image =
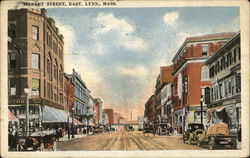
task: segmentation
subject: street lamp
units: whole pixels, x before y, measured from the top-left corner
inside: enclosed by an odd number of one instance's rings
[[[74,107],[72,107],[72,138],[74,138]]]
[[[201,124],[203,124],[203,96],[202,94],[200,100],[200,104],[201,108],[200,106],[201,110],[201,118],[200,116],[201,120]]]
[[[25,88],[24,91],[26,95],[26,138],[29,134],[29,99],[31,92],[29,88]]]

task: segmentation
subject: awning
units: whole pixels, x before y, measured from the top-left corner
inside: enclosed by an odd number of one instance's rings
[[[19,122],[18,118],[9,110],[8,111],[8,121]]]
[[[220,105],[222,106],[217,106],[212,108],[208,108],[207,110],[210,114],[211,113],[215,111],[220,112],[218,111],[222,111],[225,107],[225,106]]]
[[[84,123],[74,118],[74,125],[84,125]]]
[[[53,108],[48,106],[44,106],[43,111],[43,117],[42,121],[45,123],[62,123],[67,122],[67,115],[65,111]]]

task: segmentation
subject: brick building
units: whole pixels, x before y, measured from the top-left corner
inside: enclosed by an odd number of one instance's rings
[[[64,108],[64,89],[63,74],[64,70],[63,55],[63,49],[64,45],[63,38],[55,24],[54,20],[46,15],[46,9],[21,9],[19,10],[8,10],[8,34],[9,38],[8,51],[8,79],[9,109],[17,116],[20,121],[20,124],[23,130],[25,125],[26,101],[26,95],[24,89],[29,88],[30,89],[29,110],[30,118],[29,122],[30,131],[34,131],[42,128],[42,123],[52,121],[50,115],[42,115],[46,112],[52,112],[52,109],[60,114]]]
[[[208,67],[204,65],[205,61],[222,47],[235,33],[220,33],[216,34],[213,34],[194,37],[188,37],[184,42],[172,60],[174,67],[173,73],[174,77],[174,89],[173,93],[174,97],[173,99],[174,109],[174,114],[175,124],[174,126],[180,134],[184,129],[188,123],[197,122],[201,122],[201,97],[203,94],[205,87],[210,86],[209,73]],[[206,106],[202,101],[203,109],[203,118],[206,118]]]
[[[240,43],[240,33],[235,36],[215,54],[204,63],[209,67],[210,76],[211,83],[210,90],[206,91],[205,100],[207,102],[209,118],[209,123],[218,123],[222,122],[228,124],[229,129],[238,129],[241,124],[241,63],[240,58],[241,60]]]
[[[104,111],[108,116],[108,124],[110,125],[114,124],[114,113],[113,109],[104,109]]]
[[[102,122],[103,116],[102,117],[103,112],[102,101],[100,98],[94,98],[94,123],[97,124],[97,125],[102,123],[103,121]]]
[[[156,96],[154,95],[152,95],[148,100],[145,105],[144,117],[146,118],[148,122],[154,122],[154,119],[155,121],[157,115],[156,114]]]
[[[64,76],[64,103],[65,107],[64,105],[65,109],[64,110],[71,113],[72,111],[73,106],[74,108],[74,91],[75,87],[74,84],[68,75],[68,74],[65,73]]]
[[[165,114],[166,117],[167,113],[167,106],[166,101],[169,99],[167,98],[166,97],[171,94],[166,94],[168,93],[167,88],[168,87],[170,86],[170,91],[172,91],[171,89],[173,81],[173,79],[174,79],[172,75],[173,71],[173,65],[169,65],[171,66],[166,66],[160,67],[160,74],[159,74],[157,79],[155,88],[156,104],[156,113],[157,119],[161,119],[157,121],[161,121],[163,118]]]

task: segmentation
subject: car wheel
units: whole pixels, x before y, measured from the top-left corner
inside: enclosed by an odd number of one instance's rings
[[[215,149],[215,141],[213,137],[211,137],[209,143],[209,149],[211,150]]]

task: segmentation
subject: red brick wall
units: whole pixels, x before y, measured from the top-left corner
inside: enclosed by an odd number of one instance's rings
[[[72,108],[74,105],[74,86],[71,81],[64,77],[64,88],[65,88],[64,92],[64,96],[68,102],[65,104],[67,106],[65,107],[68,111],[72,112]]]
[[[114,114],[113,109],[104,109],[104,113],[105,111],[108,115],[109,119],[109,124],[114,124]]]

